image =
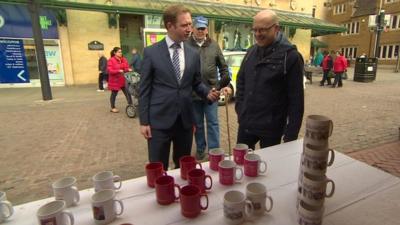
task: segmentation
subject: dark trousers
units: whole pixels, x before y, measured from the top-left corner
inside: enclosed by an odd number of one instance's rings
[[[335,78],[334,82],[332,86],[335,87],[337,84],[339,88],[340,87],[341,87],[343,86],[342,79],[343,72],[338,72],[336,73],[335,74]]]
[[[98,86],[99,90],[104,90],[103,83],[103,81],[107,81],[109,79],[107,79],[108,77],[106,73],[99,73],[98,82]]]
[[[255,145],[259,140],[260,142],[260,147],[263,148],[269,147],[275,145],[277,145],[281,143],[281,137],[270,137],[262,135],[259,135],[255,134],[244,128],[239,125],[237,141],[237,143],[240,143],[247,144],[251,149],[255,149]]]
[[[110,97],[111,108],[115,108],[115,106],[116,96],[118,95],[118,91],[117,90],[113,90]],[[121,89],[126,98],[129,105],[130,105],[134,104],[132,102],[132,98],[130,94],[128,93],[126,88],[125,87],[121,87]]]
[[[173,160],[176,168],[180,168],[179,160],[182,156],[191,155],[191,150],[193,138],[193,132],[192,128],[186,129],[183,126],[182,120],[180,116],[178,116],[177,120],[171,128],[167,129],[151,129],[152,138],[148,139],[148,154],[150,162],[162,162],[165,170],[168,170],[170,149],[171,141],[173,144]]]
[[[326,80],[327,81],[327,85],[331,85],[331,79],[332,78],[328,77],[329,73],[330,70],[324,70],[323,73],[323,78],[320,83],[323,87],[324,84]]]

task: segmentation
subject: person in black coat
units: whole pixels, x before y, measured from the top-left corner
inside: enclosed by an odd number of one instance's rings
[[[99,73],[98,80],[98,90],[96,91],[103,92],[104,90],[103,82],[108,80],[107,65],[107,58],[105,57],[103,52],[99,52],[99,56],[98,69]]]
[[[270,10],[263,10],[254,17],[253,25],[253,29],[256,44],[249,49],[243,61],[238,73],[236,102],[235,109],[238,116],[239,129],[238,132],[237,143],[243,143],[254,149],[256,143],[260,141],[261,148],[263,148],[281,143],[282,136],[284,142],[296,140],[301,126],[304,110],[303,67],[304,69],[304,63],[297,49],[284,37],[279,28],[279,23],[276,13]]]

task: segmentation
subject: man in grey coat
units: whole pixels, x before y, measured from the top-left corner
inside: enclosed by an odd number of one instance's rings
[[[220,48],[217,43],[208,36],[208,19],[202,16],[194,17],[194,26],[192,36],[186,42],[200,53],[201,67],[201,76],[203,83],[212,88],[220,89],[227,86],[229,84],[230,80],[228,68]],[[219,148],[219,136],[218,111],[218,103],[216,102],[210,104],[194,94],[193,101],[194,116],[196,124],[195,140],[196,142],[196,158],[201,161],[205,156],[205,151],[208,143],[208,149]],[[205,136],[204,121],[204,117],[206,118],[207,128],[207,142]],[[219,72],[220,79],[218,79],[218,70]]]

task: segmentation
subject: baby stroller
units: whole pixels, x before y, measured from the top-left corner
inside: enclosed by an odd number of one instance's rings
[[[128,92],[132,97],[133,104],[131,105],[127,105],[126,110],[126,115],[130,118],[134,118],[137,116],[138,112],[138,104],[139,90],[139,86],[140,76],[138,73],[134,72],[128,72],[124,74],[124,75],[127,82],[126,83]]]

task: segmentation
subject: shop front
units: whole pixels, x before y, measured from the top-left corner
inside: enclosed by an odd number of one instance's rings
[[[6,87],[15,86],[19,87],[40,86],[38,66],[36,55],[36,51],[32,33],[31,18],[26,6],[1,4],[0,7],[0,17],[2,22],[0,26],[0,87]],[[56,86],[64,85],[64,69],[61,54],[59,37],[57,27],[56,19],[52,11],[43,8],[40,13],[40,23],[44,40],[45,52],[48,69],[48,73],[51,85]]]

